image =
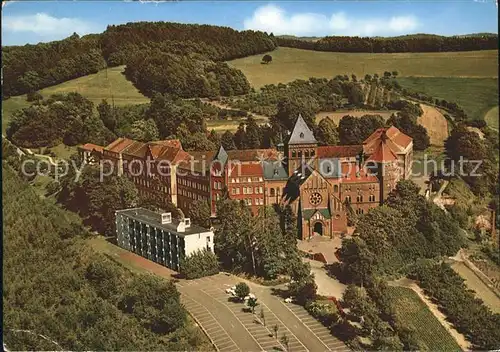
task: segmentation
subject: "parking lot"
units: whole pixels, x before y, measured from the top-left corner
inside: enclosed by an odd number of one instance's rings
[[[188,281],[183,280],[177,283],[178,288],[181,293],[181,299],[191,314],[206,333],[219,351],[258,351],[287,350],[286,346],[282,342],[282,336],[286,335],[288,339],[288,350],[293,352],[310,351],[349,351],[344,343],[332,336],[327,328],[310,316],[303,307],[290,303],[285,303],[282,298],[273,295],[270,288],[247,282],[252,292],[257,296],[259,305],[255,310],[255,315],[245,309],[244,303],[231,300],[230,295],[225,292],[227,288],[235,285],[242,280],[232,275],[220,274],[214,276]],[[274,335],[274,325],[278,325],[278,340]],[[260,318],[260,310],[263,309],[265,324]]]

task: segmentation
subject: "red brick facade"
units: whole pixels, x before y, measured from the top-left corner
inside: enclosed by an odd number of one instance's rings
[[[290,205],[297,216],[301,239],[307,239],[315,235],[332,236],[347,232],[347,207],[351,207],[356,214],[364,214],[370,209],[381,204],[399,180],[410,177],[413,141],[394,127],[376,130],[362,145],[346,146],[320,146],[300,115],[293,132],[285,146],[284,155],[274,149],[263,149],[226,151],[221,147],[218,151],[198,152],[185,152],[178,140],[159,141],[146,143],[120,138],[106,147],[101,147],[89,144],[78,148],[85,161],[99,157],[113,168],[114,173],[128,177],[135,183],[141,195],[172,203],[187,213],[193,201],[204,200],[210,204],[212,216],[217,215],[216,202],[226,191],[229,198],[245,202],[255,215],[261,207],[276,204]]]

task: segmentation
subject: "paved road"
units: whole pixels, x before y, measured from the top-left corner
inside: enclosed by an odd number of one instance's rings
[[[245,351],[269,351],[275,349],[285,350],[285,346],[281,342],[281,338],[285,333],[289,341],[289,350],[294,352],[309,351],[313,352],[330,351],[349,351],[344,343],[332,336],[327,328],[310,316],[304,308],[298,305],[284,303],[282,299],[273,295],[270,288],[248,283],[253,293],[257,296],[260,304],[256,309],[256,314],[244,311],[244,303],[232,302],[225,292],[226,288],[235,285],[242,280],[234,276],[222,274],[191,281],[180,281],[177,285],[181,295],[181,299],[187,308],[220,351],[240,350]],[[278,341],[273,336],[273,325],[278,325]],[[265,325],[259,319],[261,309],[264,309]]]

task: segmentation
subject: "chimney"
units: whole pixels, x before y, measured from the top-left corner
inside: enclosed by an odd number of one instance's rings
[[[172,223],[172,216],[170,212],[166,213],[162,213],[161,216],[161,224],[168,224]]]

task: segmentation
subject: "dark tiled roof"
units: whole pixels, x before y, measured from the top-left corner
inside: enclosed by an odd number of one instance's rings
[[[276,161],[266,161],[262,164],[264,175],[264,179],[269,180],[286,180],[288,179],[288,175],[287,171],[284,166],[280,162]]]
[[[260,158],[275,160],[277,157],[278,153],[276,149],[250,149],[246,150],[233,150],[227,151],[228,159],[234,161],[249,162],[253,162],[258,163],[260,160]]]
[[[215,159],[221,162],[221,164],[225,165],[229,157],[228,153],[225,150],[222,145],[221,145],[214,158]]]
[[[296,122],[292,133],[288,142],[288,144],[316,144],[317,142],[314,136],[313,131],[309,128],[304,120],[300,114],[299,114],[298,118]]]
[[[283,193],[284,198],[290,202],[292,202],[297,199],[300,195],[300,187],[308,178],[313,172],[313,170],[306,166],[302,167],[304,168],[300,167],[292,174],[288,180],[284,190],[284,195]]]
[[[228,176],[231,177],[252,176],[263,176],[263,170],[262,165],[258,164],[235,164],[230,167],[231,168],[228,172]]]
[[[144,208],[133,208],[129,209],[119,210],[115,214],[123,214],[131,218],[154,227],[159,228],[178,235],[182,237],[189,235],[202,233],[211,231],[209,229],[203,228],[196,225],[191,224],[184,232],[178,232],[177,228],[179,221],[172,219],[172,222],[169,224],[162,224],[160,220],[159,221],[160,214]]]
[[[328,178],[337,178],[341,177],[341,163],[339,159],[337,158],[323,158],[318,160],[318,171],[323,177]]]
[[[319,146],[317,149],[317,154],[318,158],[332,158],[353,157],[358,156],[363,150],[363,145],[348,145],[344,146]]]

